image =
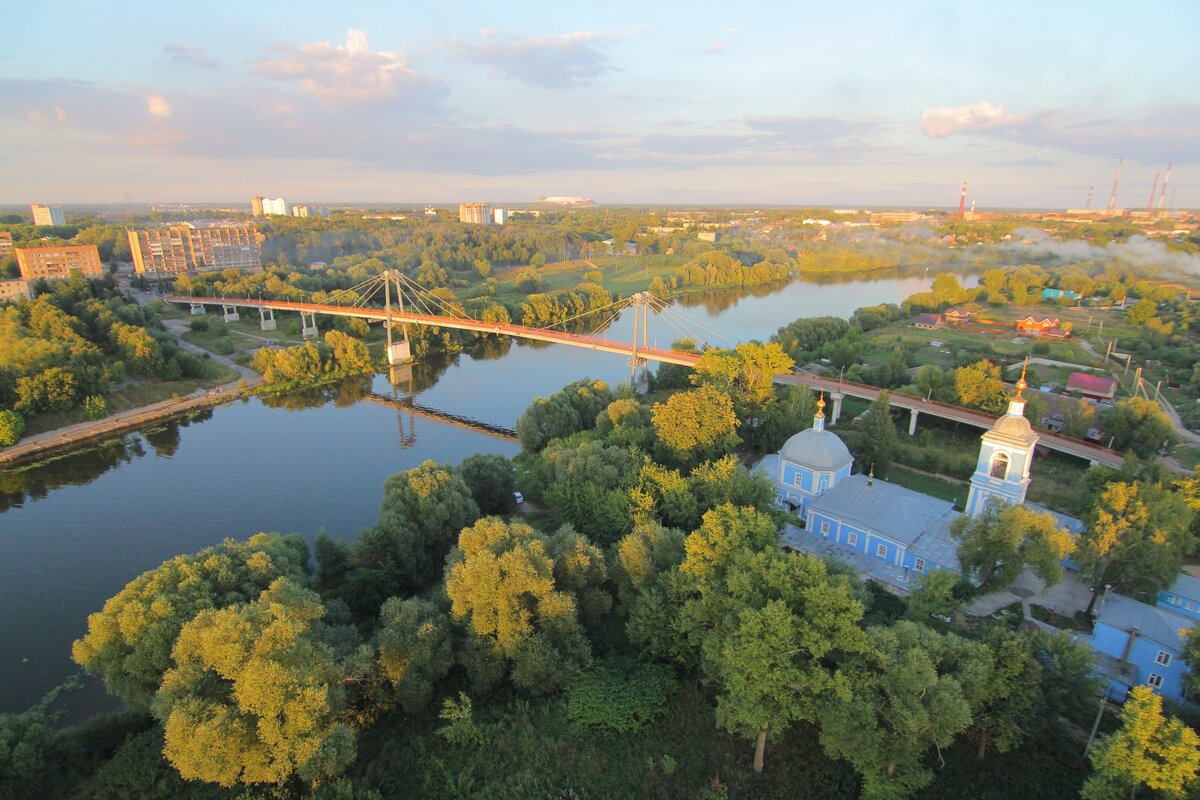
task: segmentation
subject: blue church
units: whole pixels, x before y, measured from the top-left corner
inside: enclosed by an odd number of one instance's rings
[[[754,469],[774,482],[777,506],[797,513],[805,528],[789,526],[782,540],[798,550],[850,560],[864,574],[905,594],[918,576],[937,569],[958,570],[957,547],[949,528],[960,515],[950,503],[867,475],[851,474],[853,458],[840,437],[825,429],[824,398],[819,399],[813,427],[789,438],[778,454],[765,456]],[[966,514],[978,517],[990,502],[1024,503],[1030,480],[1030,469],[1038,437],[1024,415],[1026,384],[1023,375],[1006,412],[983,437],[966,505]],[[1077,519],[1054,514],[1064,526],[1076,533],[1083,529]]]

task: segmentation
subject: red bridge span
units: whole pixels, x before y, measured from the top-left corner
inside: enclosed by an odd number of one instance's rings
[[[227,308],[246,308],[348,317],[384,322],[390,318],[393,324],[412,324],[506,336],[565,345],[626,356],[633,361],[653,361],[694,367],[701,354],[654,347],[543,328],[534,328],[508,323],[487,322],[464,317],[442,316],[376,308],[270,300],[169,295],[163,298],[168,303],[221,306]],[[890,406],[910,412],[909,435],[915,433],[919,414],[925,414],[986,429],[995,423],[997,416],[892,391],[890,395]],[[826,392],[833,400],[833,423],[840,415],[842,397],[850,396],[873,401],[884,391],[877,387],[853,382],[826,378],[804,371],[774,376],[776,384],[801,385]],[[1124,462],[1122,453],[1085,441],[1044,431],[1038,431],[1040,447],[1085,459],[1092,463],[1118,467]]]

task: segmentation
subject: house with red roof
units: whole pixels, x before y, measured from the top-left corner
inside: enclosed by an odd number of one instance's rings
[[[1037,335],[1046,334],[1053,330],[1057,331],[1061,331],[1059,318],[1050,316],[1030,314],[1016,321],[1016,328],[1020,331]]]
[[[1072,372],[1068,378],[1066,386],[1067,390],[1078,394],[1087,399],[1112,401],[1115,397],[1117,386],[1117,381],[1110,377],[1077,372]]]
[[[946,323],[952,325],[963,325],[969,323],[971,314],[967,310],[955,308],[950,308],[944,312],[943,317]]]
[[[939,327],[942,321],[942,316],[930,313],[920,313],[915,322],[915,327],[923,329],[933,329]]]

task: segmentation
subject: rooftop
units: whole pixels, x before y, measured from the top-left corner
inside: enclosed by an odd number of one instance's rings
[[[1195,625],[1195,621],[1178,613],[1148,605],[1124,596],[1111,593],[1102,600],[1103,606],[1095,622],[1125,631],[1130,631],[1136,627],[1139,636],[1172,648],[1177,652],[1182,652],[1184,633]]]
[[[1068,378],[1066,388],[1086,392],[1105,394],[1112,393],[1115,389],[1117,383],[1115,379],[1108,377],[1077,372],[1072,372]]]
[[[810,507],[813,511],[865,527],[905,546],[911,545],[924,534],[945,537],[949,542],[949,523],[958,516],[951,503],[881,480],[870,481],[868,477],[860,474],[841,479],[827,492],[812,501]]]
[[[1172,593],[1184,597],[1196,599],[1200,599],[1200,578],[1195,577],[1186,573],[1181,573],[1169,590]]]
[[[910,591],[910,579],[914,582],[918,576],[911,571],[813,534],[788,524],[781,538],[782,543],[787,547],[819,557],[831,557],[847,562],[854,566],[862,575],[906,592]]]

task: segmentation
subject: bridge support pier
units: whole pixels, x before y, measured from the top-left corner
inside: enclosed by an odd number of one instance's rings
[[[401,341],[391,343],[387,347],[387,354],[389,366],[394,366],[411,361],[411,352],[409,340],[406,339]]]
[[[916,432],[919,414],[918,410],[914,408],[910,412],[910,419],[908,432],[909,436],[914,436]]]
[[[235,322],[239,320],[239,315],[236,307],[234,306],[222,305],[223,315],[224,322]]]
[[[844,394],[835,390],[830,396],[832,400],[832,410],[830,420],[830,425],[837,425],[839,420],[842,409],[842,403],[844,398]]]
[[[190,303],[190,311],[191,315],[196,316],[201,316],[205,314],[206,310],[204,304],[200,303]]]
[[[307,313],[301,310],[300,314],[301,320],[301,331],[303,339],[316,338],[318,335],[316,317],[315,313]]]
[[[272,331],[277,329],[277,323],[273,314],[273,309],[260,308],[260,328],[264,331]]]

